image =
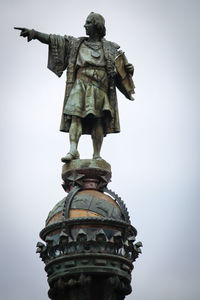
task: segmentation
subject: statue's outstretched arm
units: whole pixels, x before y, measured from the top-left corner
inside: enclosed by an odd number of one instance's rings
[[[43,43],[48,44],[49,44],[49,34],[42,33],[37,31],[33,29],[29,29],[21,27],[14,27],[14,29],[19,30],[21,31],[20,36],[25,37],[27,37],[27,40],[28,42],[32,40],[32,39],[36,39]]]

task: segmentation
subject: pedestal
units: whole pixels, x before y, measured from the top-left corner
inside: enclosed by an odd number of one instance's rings
[[[63,186],[68,195],[55,206],[49,214],[47,219],[45,228],[41,231],[40,235],[45,244],[39,242],[37,250],[45,264],[45,269],[47,273],[49,286],[49,297],[53,300],[123,300],[125,296],[131,292],[131,273],[133,269],[133,263],[140,252],[141,243],[135,243],[137,232],[135,228],[131,225],[128,212],[124,203],[120,197],[112,191],[107,189],[107,185],[111,178],[111,170],[110,166],[106,161],[88,160],[74,160],[63,166],[62,171]]]

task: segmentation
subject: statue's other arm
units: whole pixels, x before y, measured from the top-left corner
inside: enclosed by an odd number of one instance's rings
[[[27,40],[28,42],[32,40],[32,39],[36,39],[43,43],[48,44],[49,44],[49,34],[39,32],[33,29],[30,29],[32,30],[26,28],[20,27],[14,27],[14,29],[19,30],[21,31],[20,36],[25,37],[27,37]]]

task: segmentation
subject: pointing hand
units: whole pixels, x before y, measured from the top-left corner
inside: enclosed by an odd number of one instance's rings
[[[32,35],[31,37],[32,30],[26,28],[20,27],[14,27],[14,29],[19,30],[21,31],[20,36],[25,37],[27,37],[27,40],[28,42],[32,40]]]

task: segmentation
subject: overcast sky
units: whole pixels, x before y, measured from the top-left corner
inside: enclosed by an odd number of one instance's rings
[[[0,21],[1,41],[1,119],[1,261],[0,300],[41,300],[48,299],[47,293],[48,287],[43,264],[35,253],[35,247],[49,210],[66,195],[61,186],[61,157],[68,152],[68,134],[59,132],[60,119],[66,78],[64,73],[60,79],[46,68],[48,51],[47,46],[35,41],[28,43],[12,27],[17,26],[33,28],[42,32],[73,35],[77,37],[86,35],[83,27],[86,16],[92,11],[102,14],[106,19],[107,39],[118,43],[130,62],[135,65],[135,77],[136,93],[134,102],[128,101],[119,91],[118,96],[121,126],[121,133],[107,136],[103,144],[102,157],[112,165],[113,177],[109,187],[119,194],[125,202],[130,212],[132,224],[138,229],[138,239],[144,243],[143,253],[136,262],[132,280],[133,292],[126,300],[200,300],[200,288],[199,255],[200,251],[199,232],[199,115],[200,23],[200,0],[132,0],[116,1],[98,0],[73,1],[61,0],[53,1],[5,0],[0,3],[1,17]],[[90,136],[83,136],[80,143],[81,158],[89,158],[93,155]]]

